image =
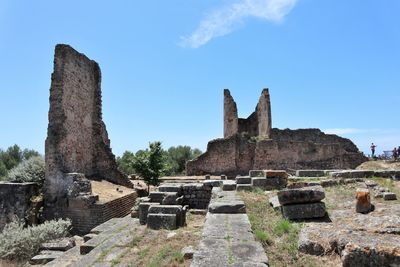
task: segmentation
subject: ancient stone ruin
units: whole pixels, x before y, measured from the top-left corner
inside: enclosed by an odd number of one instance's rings
[[[351,169],[368,160],[350,140],[334,135],[324,133],[318,129],[303,129],[293,130],[287,129],[283,130],[271,128],[271,110],[269,90],[264,88],[255,111],[246,119],[238,118],[236,104],[227,88],[224,92],[224,138],[210,141],[206,152],[195,159],[187,163],[186,170],[187,175],[201,175],[210,174],[219,175],[224,174],[234,178],[237,174],[244,175],[254,169],[281,169],[285,170],[292,169]]]
[[[130,180],[118,171],[115,159],[110,147],[110,142],[102,116],[101,83],[101,74],[99,66],[96,62],[79,53],[69,46],[60,44],[55,47],[54,65],[50,93],[50,103],[48,133],[45,145],[45,153],[46,169],[44,191],[45,189],[45,213],[47,218],[76,216],[80,213],[70,214],[74,211],[92,207],[99,198],[92,195],[90,180],[106,180],[112,183],[128,187],[132,187]],[[103,207],[96,207],[102,212]]]

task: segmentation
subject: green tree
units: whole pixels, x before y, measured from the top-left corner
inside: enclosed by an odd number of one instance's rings
[[[132,167],[140,177],[142,177],[148,186],[148,191],[150,191],[150,185],[158,186],[160,182],[159,179],[165,169],[166,162],[161,144],[162,143],[157,141],[149,144],[149,150],[141,150],[137,152],[134,159],[132,163]]]
[[[193,149],[189,146],[179,146],[175,147],[170,147],[167,152],[167,159],[168,165],[170,169],[171,174],[180,174],[184,173],[187,161],[191,160],[198,156],[202,153],[199,149]]]
[[[22,152],[18,145],[14,144],[16,145],[11,146],[5,151],[0,151],[0,162],[1,160],[6,167],[8,171],[9,170],[16,166],[22,161],[23,157]]]
[[[135,173],[135,169],[133,168],[132,163],[135,159],[135,154],[129,151],[125,151],[122,156],[123,157],[117,157],[117,164],[120,171],[127,175],[133,174]]]

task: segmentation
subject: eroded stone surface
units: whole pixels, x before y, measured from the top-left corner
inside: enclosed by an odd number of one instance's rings
[[[318,202],[324,199],[325,197],[325,193],[322,187],[320,186],[307,186],[309,187],[304,187],[292,189],[288,189],[282,190],[277,193],[278,198],[281,205],[293,204]]]
[[[281,207],[283,216],[287,219],[292,220],[298,220],[316,218],[321,218],[325,216],[326,214],[325,203],[321,202],[316,202],[318,203],[295,204],[289,205],[285,205]]]
[[[322,255],[334,252],[338,253],[342,256],[343,266],[398,266],[400,259],[400,205],[386,205],[378,203],[374,211],[367,214],[363,214],[357,213],[353,210],[334,210],[330,214],[331,223],[307,223],[301,231],[299,239],[299,250],[304,253],[315,255]]]

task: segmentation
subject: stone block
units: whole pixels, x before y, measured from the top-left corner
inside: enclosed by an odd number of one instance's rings
[[[296,176],[299,177],[322,177],[326,175],[326,174],[325,170],[297,170],[296,172]]]
[[[276,178],[252,178],[252,186],[255,187],[259,187],[264,190],[273,190],[285,188],[287,184],[287,179],[278,177],[274,177]]]
[[[236,189],[238,191],[251,191],[253,190],[253,186],[250,184],[237,184]]]
[[[325,198],[325,194],[324,189],[320,186],[308,186],[310,187],[305,187],[293,189],[287,189],[279,191],[277,195],[280,203],[282,205],[292,204],[309,203],[318,202],[324,199]]]
[[[329,173],[332,178],[369,178],[373,177],[375,173],[374,171],[362,170],[350,170],[348,171],[343,171]]]
[[[174,214],[150,214],[152,213],[148,214],[147,223],[147,227],[151,229],[157,230],[162,229],[167,229],[174,230],[178,228],[177,225],[177,216]]]
[[[235,181],[229,180],[224,180],[223,183],[222,190],[225,191],[232,191],[236,190],[236,185]]]
[[[178,197],[179,196],[183,193],[182,192],[183,189],[181,184],[163,184],[158,187],[158,191],[161,192],[174,192],[178,193]]]
[[[265,178],[266,176],[265,177],[265,172],[262,170],[250,170],[249,173],[249,175],[251,178],[256,177],[260,177]]]
[[[251,177],[249,176],[237,176],[236,178],[236,182],[238,185],[241,184],[251,184]]]
[[[392,200],[397,200],[397,197],[395,193],[390,192],[386,192],[384,193],[383,194],[383,199],[387,201]]]
[[[318,203],[296,204],[290,205],[286,205],[282,206],[282,211],[283,215],[286,219],[293,220],[311,219],[316,218],[320,218],[324,217],[326,213],[325,204],[326,203],[320,202],[316,202]]]
[[[222,181],[220,180],[208,180],[203,182],[204,186],[211,187],[220,187],[222,185]]]
[[[227,180],[227,176],[225,175],[221,175],[221,180]]]
[[[389,247],[385,247],[386,241],[385,241],[380,245],[368,247],[361,245],[350,243],[347,244],[341,254],[342,264],[343,267],[364,266],[400,266],[400,255],[397,248]]]
[[[194,248],[191,246],[186,246],[188,247],[184,247],[181,251],[182,256],[183,254],[184,259],[192,259],[195,252]]]
[[[139,210],[138,208],[139,214],[139,221],[142,225],[146,224],[147,220],[148,211],[150,207],[150,206],[155,205],[159,205],[159,203],[147,202],[145,203],[140,203],[139,206]]]
[[[369,213],[371,210],[372,212],[372,205],[370,199],[370,193],[368,189],[359,188],[356,192],[356,212],[361,213]]]
[[[178,193],[176,192],[164,192],[164,197],[161,204],[166,205],[177,205],[178,203],[177,204]]]
[[[148,214],[171,214],[176,215],[176,226],[178,227],[182,227],[186,225],[186,208],[183,207],[179,205],[153,205],[149,207]]]
[[[304,187],[315,186],[319,186],[322,184],[319,182],[297,182],[293,183],[287,186],[287,189],[295,189]]]
[[[162,204],[162,202],[164,198],[166,193],[164,192],[150,192],[148,197],[150,198],[150,201],[155,203],[156,202],[160,204]]]
[[[45,254],[40,254],[33,257],[29,262],[30,264],[35,265],[43,265],[48,263],[54,260],[62,255],[62,251],[61,253],[53,251],[53,253]]]
[[[93,238],[99,236],[97,234],[89,233],[91,234],[87,234],[83,236],[84,242],[86,242],[92,239]]]
[[[218,213],[231,214],[246,213],[246,209],[245,205],[243,201],[229,201],[225,202],[214,202],[209,205],[209,209],[208,209],[210,213]]]
[[[264,170],[265,176],[267,178],[276,178],[287,179],[288,177],[288,173],[286,171],[282,170]]]
[[[278,196],[274,196],[274,197],[269,198],[269,203],[271,207],[275,210],[280,210],[281,208],[281,203],[279,201]]]
[[[205,176],[205,180],[210,180],[211,176],[208,174],[206,175]]]
[[[76,245],[75,242],[74,238],[62,238],[54,240],[41,244],[40,249],[40,250],[55,251],[66,251],[72,248]]]

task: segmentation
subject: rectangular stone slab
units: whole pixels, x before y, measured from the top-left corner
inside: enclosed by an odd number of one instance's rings
[[[228,180],[224,180],[223,183],[223,188],[222,186],[223,191],[232,191],[236,190],[236,182],[234,181]]]
[[[325,205],[326,204],[322,202],[318,202],[316,203],[300,204],[286,205],[282,206],[282,213],[285,218],[290,220],[311,219],[316,218],[320,218],[324,217],[326,213]]]
[[[240,176],[236,177],[236,184],[251,184],[251,177],[249,176]]]
[[[148,202],[144,202],[146,203],[140,203],[139,206],[138,211],[139,209],[139,221],[142,225],[146,224],[147,220],[148,210],[152,205],[158,205],[161,203]]]
[[[253,186],[250,184],[239,184],[236,186],[236,190],[239,191],[251,191],[253,190]]]
[[[231,201],[229,202],[214,202],[209,205],[209,212],[212,213],[224,213],[229,214],[246,213],[246,209],[245,205],[243,201]]]
[[[279,191],[277,195],[280,203],[282,205],[292,204],[307,203],[319,202],[325,198],[325,194],[324,189],[320,186],[310,186],[308,187],[304,187],[292,189],[287,189]]]
[[[174,214],[150,214],[152,213],[148,214],[147,223],[147,227],[151,229],[157,230],[162,229],[168,229],[172,230],[177,229],[177,216]]]
[[[301,177],[322,177],[326,175],[326,174],[325,170],[297,170],[296,172],[296,176]]]

